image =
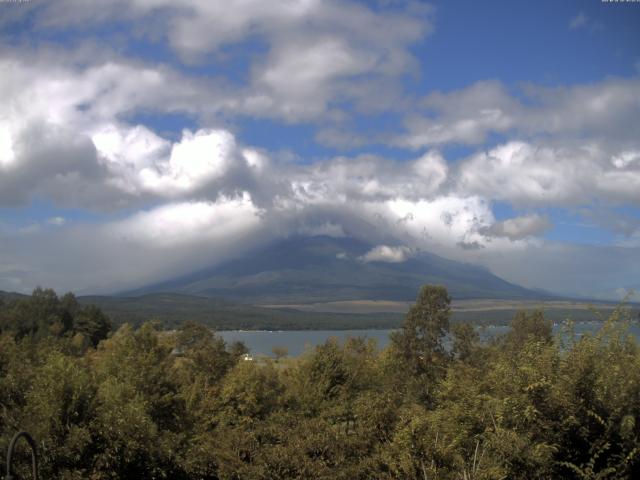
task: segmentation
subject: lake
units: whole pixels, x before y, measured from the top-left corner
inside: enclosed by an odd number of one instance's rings
[[[375,339],[379,348],[384,348],[389,342],[389,333],[394,330],[313,330],[291,331],[224,331],[218,332],[227,342],[242,341],[250,350],[252,355],[272,355],[273,347],[285,347],[291,356],[297,356],[303,353],[306,348],[311,348],[323,343],[331,337],[335,337],[342,342],[349,337],[363,337]],[[601,327],[601,322],[582,322],[574,324],[574,329],[577,336],[585,335],[583,334],[596,331]],[[505,333],[510,328],[506,326],[487,326],[478,330],[483,340]],[[640,325],[635,323],[630,326],[630,331],[636,338],[640,340]],[[563,324],[555,324],[553,328],[555,334],[561,330]]]

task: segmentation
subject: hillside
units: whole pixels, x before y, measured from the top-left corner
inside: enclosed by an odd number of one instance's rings
[[[365,261],[361,258],[375,246],[350,238],[323,237],[291,237],[227,262],[184,276],[123,293],[124,296],[137,296],[150,293],[167,292],[222,298],[248,304],[265,304],[308,303],[353,300],[378,300],[413,301],[420,286],[428,283],[445,285],[454,299],[552,299],[550,294],[524,288],[501,279],[484,268],[443,258],[427,252],[421,252],[402,262]]]
[[[244,329],[286,330],[291,329],[301,330],[310,329],[348,329],[393,328],[399,325],[403,317],[401,313],[381,312],[373,314],[306,312],[293,309],[281,308],[276,309],[258,307],[210,298],[190,295],[167,293],[160,293],[131,297],[89,296],[77,297],[81,304],[94,304],[106,313],[116,325],[127,322],[137,325],[149,320],[159,320],[165,328],[175,328],[187,320],[199,322],[217,330]]]

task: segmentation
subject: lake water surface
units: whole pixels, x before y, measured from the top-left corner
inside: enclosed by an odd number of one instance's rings
[[[306,348],[311,348],[323,343],[332,336],[342,342],[349,337],[362,337],[375,339],[379,348],[384,348],[389,342],[389,333],[394,330],[303,330],[301,331],[224,331],[218,332],[227,342],[240,341],[244,342],[253,355],[272,355],[273,347],[286,347],[290,356],[297,356],[303,353]],[[574,330],[577,336],[598,331],[602,324],[598,322],[583,322],[574,324]],[[509,327],[505,326],[489,326],[479,329],[481,339],[487,339],[505,333]],[[636,324],[632,324],[629,331],[638,339],[640,339],[640,325]],[[553,328],[555,334],[561,331],[562,325],[557,323]]]

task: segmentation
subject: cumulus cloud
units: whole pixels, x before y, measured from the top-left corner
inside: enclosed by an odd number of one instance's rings
[[[59,198],[65,197],[71,194],[70,190],[59,189],[58,186],[65,186],[74,179],[83,179],[88,183],[100,182],[104,175],[96,161],[96,151],[92,143],[86,138],[79,138],[67,130],[41,122],[34,122],[27,125],[28,127],[13,138],[8,149],[11,153],[0,162],[0,205],[13,206],[26,203],[33,191],[40,190]]]
[[[404,246],[396,246],[378,245],[373,248],[364,255],[358,258],[365,262],[375,262],[398,263],[405,262],[411,255],[411,250]]]
[[[446,257],[476,263],[482,258],[489,258],[495,251],[507,256],[511,252],[524,251],[539,243],[538,239],[531,237],[516,239],[505,237],[489,237],[483,232],[496,222],[490,202],[483,198],[476,196],[465,197],[449,195],[437,197],[431,200],[414,200],[398,199],[374,205],[369,204],[359,208],[359,218],[367,218],[370,223],[375,226],[377,232],[368,233],[363,239],[379,243],[401,243],[416,251],[425,250]],[[386,236],[379,236],[382,231]]]
[[[531,106],[514,99],[498,81],[480,82],[456,93],[430,93],[421,106],[435,115],[415,119],[414,132],[402,140],[410,145],[482,142],[490,132],[520,131],[526,134],[594,133],[599,129],[613,137],[604,141],[594,135],[588,143],[580,140],[514,140],[466,159],[453,172],[439,153],[433,149],[412,162],[401,163],[368,155],[331,159],[304,168],[280,167],[278,173],[269,170],[267,157],[240,144],[228,130],[220,128],[185,130],[179,140],[164,138],[144,125],[126,122],[137,111],[155,110],[205,115],[203,104],[210,113],[242,107],[202,81],[186,78],[168,68],[110,59],[94,65],[84,55],[72,62],[33,53],[25,56],[10,55],[0,60],[3,105],[0,120],[0,168],[5,175],[0,180],[0,202],[8,206],[27,202],[32,194],[45,194],[64,204],[110,209],[143,204],[159,197],[175,199],[204,194],[210,199],[219,194],[251,189],[256,202],[322,202],[322,198],[426,198],[448,194],[452,187],[457,196],[474,195],[532,205],[573,204],[604,200],[618,202],[637,201],[640,147],[637,143],[640,89],[636,80],[608,80],[594,85],[559,89],[527,88]],[[290,86],[281,91],[295,101],[296,88]],[[313,55],[303,55],[305,61],[322,61]],[[316,76],[311,68],[297,74]],[[328,51],[338,55],[340,49],[334,44]],[[281,77],[296,82],[293,73]],[[300,97],[310,106],[306,91]],[[300,84],[314,83],[307,77]],[[332,68],[342,68],[331,61]]]
[[[22,58],[6,57],[0,63],[7,75],[3,77],[1,121],[8,126],[1,137],[0,166],[4,174],[0,180],[0,202],[6,205],[25,203],[34,195],[45,195],[65,205],[101,209],[129,208],[164,199],[215,198],[219,193],[230,194],[242,190],[251,191],[254,201],[261,204],[276,204],[288,208],[293,205],[321,204],[327,199],[390,199],[399,197],[417,199],[436,195],[448,176],[447,163],[437,151],[430,151],[400,167],[392,160],[366,155],[355,158],[340,157],[305,165],[282,164],[272,165],[267,155],[258,150],[239,144],[232,133],[224,129],[201,128],[195,131],[185,130],[178,140],[165,138],[142,124],[130,124],[126,120],[128,113],[151,108],[171,110],[193,111],[195,97],[201,102],[211,97],[196,83],[187,80],[184,87],[179,75],[167,69],[158,70],[123,62],[111,62],[78,70],[74,63],[57,62],[50,76],[40,75],[49,66],[41,55],[35,54]],[[176,97],[170,96],[174,84],[178,84]]]
[[[360,81],[363,74],[378,93],[376,106],[392,107],[398,98],[393,94],[402,75],[412,70],[416,64],[409,47],[430,32],[429,8],[393,6],[373,9],[360,2],[352,1],[285,0],[266,3],[258,0],[234,0],[222,3],[197,0],[176,3],[168,0],[102,1],[63,0],[54,4],[36,1],[25,11],[38,27],[55,29],[98,23],[136,21],[136,34],[164,41],[187,63],[200,62],[225,63],[224,49],[253,40],[266,47],[266,53],[247,66],[250,74],[245,85],[238,86],[224,96],[227,108],[255,115],[283,118],[289,121],[307,120],[326,115],[334,103],[348,101],[361,106],[373,106]],[[182,84],[174,83],[171,90]]]
[[[189,186],[189,178],[193,178],[193,170],[187,171],[184,158],[185,149],[204,148],[202,136],[212,135],[211,131],[184,134],[183,142],[174,145],[141,124],[131,125],[120,120],[132,112],[157,109],[190,111],[196,97],[201,101],[211,97],[201,88],[192,88],[193,82],[162,68],[150,68],[125,62],[108,62],[83,68],[76,65],[86,65],[84,57],[58,61],[57,53],[53,52],[51,60],[46,53],[24,52],[24,56],[11,54],[0,57],[0,172],[0,203],[11,205],[24,203],[35,193],[45,194],[65,204],[111,208],[123,206],[147,191],[171,193]],[[163,183],[163,176],[172,180],[171,189]],[[188,162],[190,168],[206,168],[202,159],[197,167]],[[210,145],[211,162],[218,154]],[[172,84],[179,84],[181,88],[173,89]]]
[[[33,52],[22,58],[12,56],[0,57],[0,145],[0,205],[26,204],[33,195],[45,195],[64,205],[103,210],[139,205],[157,198],[181,198],[209,189],[208,197],[213,198],[226,188],[228,194],[247,186],[252,176],[259,175],[267,160],[259,151],[238,145],[230,132],[223,129],[202,128],[195,131],[184,130],[178,140],[165,138],[142,124],[131,124],[124,120],[133,112],[155,110],[169,112],[176,110],[195,114],[199,103],[210,101],[207,108],[216,110],[215,97],[202,86],[168,69],[147,67],[126,62],[109,61],[101,65],[78,69],[74,62],[62,60],[50,63],[45,56]],[[227,176],[233,176],[236,180],[221,182]]]
[[[292,169],[290,172],[292,200],[306,204],[343,203],[348,200],[383,200],[401,197],[414,199],[431,197],[437,194],[447,178],[448,168],[442,156],[436,152],[429,152],[418,159],[401,164],[391,160],[369,155],[363,155],[355,158],[341,157],[315,163],[308,167]]]
[[[185,76],[168,67],[161,65],[150,65],[122,58],[106,51],[92,49],[67,52],[52,48],[34,49],[22,48],[9,51],[3,49],[0,61],[2,95],[6,103],[4,112],[11,125],[17,126],[37,116],[55,124],[70,122],[74,126],[86,123],[97,124],[113,121],[117,116],[125,116],[141,109],[149,111],[182,111],[194,113],[199,110],[198,104],[206,103],[210,109],[220,107],[224,91],[213,82]]]
[[[235,147],[234,137],[228,132],[224,131],[201,130],[195,133],[186,130],[181,141],[173,145],[169,158],[152,167],[146,167],[140,170],[139,174],[143,188],[162,194],[177,192],[190,192],[212,180],[223,176],[229,168],[229,163],[233,158]]]
[[[610,78],[597,83],[567,87],[544,87],[531,84],[524,86],[517,96],[511,94],[503,84],[497,81],[481,81],[463,89],[449,92],[433,92],[423,99],[421,106],[425,114],[412,113],[405,122],[406,132],[396,137],[396,144],[413,148],[451,143],[474,145],[484,143],[489,134],[513,132],[520,136],[548,135],[583,138],[587,135],[594,140],[615,139],[621,142],[635,142],[640,135],[640,127],[636,119],[640,116],[640,82],[637,78],[623,79]]]
[[[144,245],[154,245],[160,248],[170,248],[195,242],[219,239],[226,235],[233,237],[239,231],[244,232],[257,226],[260,222],[259,210],[254,205],[249,194],[245,192],[242,196],[235,198],[220,197],[216,202],[195,202],[173,203],[138,213],[125,220],[105,226],[112,238]]]
[[[520,105],[507,92],[505,87],[498,81],[481,81],[465,89],[449,93],[433,92],[423,99],[421,107],[428,112],[429,116],[411,115],[404,124],[410,133],[399,137],[398,144],[412,148],[417,148],[429,145],[439,145],[449,143],[477,144],[482,143],[489,132],[504,132],[514,127]]]
[[[636,156],[622,153],[612,153],[609,146],[588,143],[580,145],[554,146],[550,145],[542,146],[524,142],[513,141],[498,146],[488,151],[473,155],[460,165],[458,176],[458,188],[490,198],[505,200],[521,205],[569,205],[588,204],[599,201],[618,203],[630,202],[635,203],[640,202],[640,165],[634,160],[625,161],[621,158],[632,159]]]

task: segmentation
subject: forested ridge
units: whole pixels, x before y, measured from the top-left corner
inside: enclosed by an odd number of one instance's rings
[[[113,331],[109,320],[97,307],[81,306],[71,294],[59,297],[52,291],[39,289],[29,298],[5,299],[0,306],[0,448],[4,452],[13,433],[27,429],[38,441],[43,479],[431,479],[545,479],[640,478],[640,351],[636,339],[626,333],[628,316],[623,308],[616,310],[597,333],[575,337],[569,324],[563,337],[553,338],[550,323],[541,312],[518,312],[507,335],[483,344],[469,324],[450,325],[450,299],[445,287],[425,286],[386,349],[380,351],[373,342],[354,337],[342,344],[332,339],[299,357],[245,361],[243,344],[228,345],[207,327],[186,321],[176,332],[168,332],[152,321],[138,328],[125,324]],[[26,451],[21,451],[17,473],[28,479]],[[453,348],[444,348],[444,334],[452,334]]]

